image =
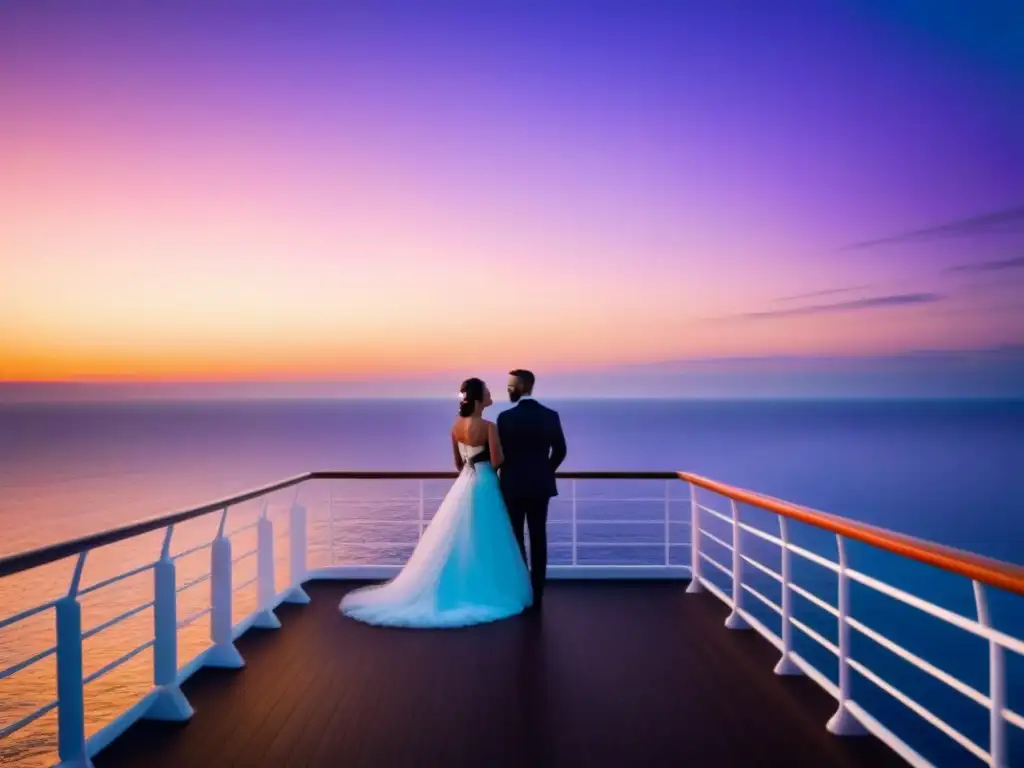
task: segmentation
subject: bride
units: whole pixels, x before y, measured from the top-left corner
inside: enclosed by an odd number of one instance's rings
[[[482,418],[482,413],[493,401],[484,381],[471,377],[461,385],[459,416],[451,432],[455,464],[460,473],[402,571],[389,583],[356,590],[343,597],[339,610],[352,618],[374,625],[413,627],[458,627],[498,620],[521,613],[533,603],[530,579],[505,506],[496,471],[504,459],[496,425]]]

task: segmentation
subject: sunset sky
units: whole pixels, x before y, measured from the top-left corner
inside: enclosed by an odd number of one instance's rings
[[[864,369],[923,351],[1001,361],[1001,387],[1024,387],[1021,365],[1005,367],[1006,354],[1024,360],[1024,19],[1017,2],[883,2],[396,3],[248,2],[68,4],[36,0],[0,6],[0,381],[313,382],[394,381],[520,366],[564,376],[654,363],[666,372],[678,362],[746,359],[857,360]]]

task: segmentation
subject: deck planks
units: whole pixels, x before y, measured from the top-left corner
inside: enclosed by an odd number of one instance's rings
[[[825,765],[837,767],[905,765],[894,753],[872,737],[837,738],[824,729],[835,702],[808,679],[775,677],[776,650],[753,633],[724,630],[725,606],[710,595],[684,595],[680,582],[553,582],[548,586],[543,619],[521,617],[468,629],[435,631],[384,629],[365,626],[340,615],[336,606],[351,584],[324,582],[309,583],[310,606],[281,606],[282,630],[250,630],[237,644],[248,665],[243,671],[202,670],[182,687],[197,712],[188,724],[139,722],[94,759],[95,768],[182,766],[418,766]]]

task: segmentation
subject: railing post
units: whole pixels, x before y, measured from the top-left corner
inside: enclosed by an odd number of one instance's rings
[[[670,481],[665,481],[664,506],[664,512],[665,560],[664,564],[667,569],[671,564],[670,551],[671,530],[670,527],[670,517],[671,501],[670,496],[671,488]]]
[[[253,627],[265,629],[276,629],[282,626],[274,612],[274,601],[276,594],[275,580],[274,541],[273,526],[267,515],[267,503],[265,502],[262,514],[257,523],[257,613],[253,620]]]
[[[333,490],[329,490],[327,503],[328,523],[328,568],[334,565],[335,538],[334,527],[334,515]]]
[[[778,514],[780,533],[780,538],[782,542],[781,555],[781,571],[782,581],[781,604],[781,632],[783,647],[782,656],[773,670],[777,675],[795,675],[800,674],[800,670],[792,659],[792,593],[790,588],[791,576],[791,554],[789,546],[788,518]]]
[[[691,580],[685,592],[693,594],[702,592],[704,588],[700,582],[701,575],[700,558],[700,542],[699,527],[700,523],[699,506],[695,485],[690,482],[691,530]]]
[[[578,565],[578,544],[577,521],[577,481],[573,478],[571,481],[571,545],[572,549],[571,554],[573,567]]]
[[[422,538],[425,528],[425,488],[424,481],[420,479],[419,484],[418,520],[418,537]]]
[[[211,551],[211,619],[210,623],[212,646],[206,653],[204,661],[205,666],[237,669],[245,666],[245,662],[234,644],[233,631],[233,616],[232,565],[231,543],[224,530],[228,511],[226,507],[222,513],[217,535],[212,544]]]
[[[175,563],[170,554],[170,546],[174,528],[172,524],[166,530],[160,557],[154,568],[154,634],[153,661],[154,683],[156,690],[155,699],[142,717],[146,719],[179,722],[187,721],[195,712],[177,684],[178,662],[177,650],[176,573]]]
[[[741,532],[738,503],[731,499],[732,528],[732,610],[725,622],[726,627],[733,630],[748,629],[749,625],[741,615],[743,599],[742,574]]]
[[[285,597],[284,602],[303,605],[311,602],[310,598],[303,588],[307,575],[307,509],[295,500],[290,510],[289,531],[290,555],[289,561],[290,569],[290,587]]]
[[[848,564],[845,537],[836,534],[839,562],[838,585],[838,643],[839,653],[838,668],[839,686],[838,708],[827,724],[827,728],[832,734],[849,736],[863,734],[865,730],[858,720],[848,711],[847,704],[851,698],[852,688],[851,669],[849,664],[850,650],[850,628],[847,620],[850,613],[850,582],[847,572]]]
[[[1005,650],[995,640],[989,639],[989,655],[990,677],[989,687],[990,709],[990,728],[989,767],[994,768],[1005,768],[1009,765],[1004,711],[1007,703],[1005,664]],[[991,628],[992,624],[985,587],[979,581],[973,581],[973,586],[979,623],[986,628]]]
[[[84,684],[81,605],[78,599],[78,592],[87,552],[82,552],[78,557],[68,593],[56,605],[57,666],[58,716],[58,740],[59,768],[91,768],[92,764],[86,751],[85,731]]]

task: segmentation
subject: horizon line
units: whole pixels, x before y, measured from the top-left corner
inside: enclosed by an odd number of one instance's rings
[[[805,394],[725,395],[631,395],[627,394],[593,395],[557,395],[549,396],[537,395],[536,400],[591,402],[628,401],[671,402],[697,401],[701,402],[790,401],[813,402],[989,402],[1024,403],[1024,394],[1016,395],[927,395],[809,395]],[[52,398],[0,400],[0,407],[11,405],[84,405],[89,404],[188,403],[293,402],[325,402],[348,401],[377,402],[457,402],[452,398],[435,395],[381,395],[375,396],[353,395],[309,395],[238,394],[234,395],[177,396],[165,395],[117,397],[86,399],[60,399]],[[512,405],[510,401],[495,402],[493,406]]]

